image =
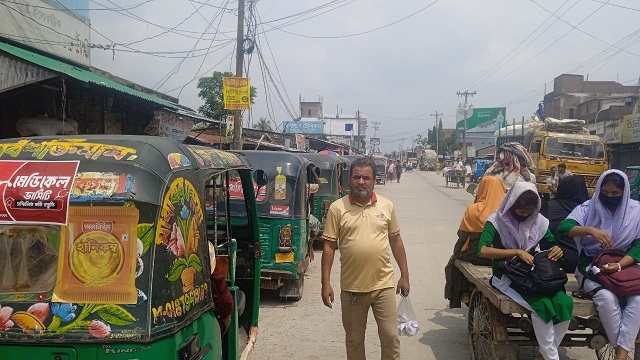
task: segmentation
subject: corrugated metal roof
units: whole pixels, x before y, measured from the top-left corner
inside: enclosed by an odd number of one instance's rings
[[[100,75],[94,73],[89,70],[83,69],[67,63],[45,56],[14,46],[0,42],[0,51],[4,51],[12,55],[34,64],[58,73],[62,73],[81,81],[102,86],[161,105],[171,109],[182,109],[178,104],[168,101],[159,98],[135,89],[129,87]]]

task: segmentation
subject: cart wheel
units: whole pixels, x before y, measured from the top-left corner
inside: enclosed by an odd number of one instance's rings
[[[517,359],[518,346],[509,344],[496,346],[496,340],[507,341],[506,315],[501,314],[477,288],[472,294],[469,304],[468,324],[469,346],[472,360],[489,360],[498,359],[513,360]]]
[[[597,359],[600,360],[615,360],[615,350],[613,346],[611,344],[607,344],[606,346],[599,350],[595,350]],[[627,359],[630,360],[636,360],[640,359],[640,355],[635,354],[635,350],[631,350],[628,354]]]

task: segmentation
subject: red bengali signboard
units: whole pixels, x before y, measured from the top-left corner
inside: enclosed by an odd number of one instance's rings
[[[244,199],[244,195],[243,192],[241,178],[230,180],[229,192],[230,199]],[[265,185],[259,189],[260,190],[256,197],[256,201],[259,202],[264,201],[265,197]],[[253,179],[254,193],[258,191],[258,187],[257,183]]]
[[[0,194],[2,194],[2,201],[0,205],[0,223],[22,223],[67,224],[68,217],[69,197],[80,161],[8,161],[0,161]]]

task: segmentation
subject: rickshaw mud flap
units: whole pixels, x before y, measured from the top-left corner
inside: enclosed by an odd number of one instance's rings
[[[252,354],[254,350],[256,342],[257,342],[258,331],[258,327],[256,326],[252,326],[249,330],[249,338],[247,342],[247,344],[240,357],[239,360],[247,360]]]

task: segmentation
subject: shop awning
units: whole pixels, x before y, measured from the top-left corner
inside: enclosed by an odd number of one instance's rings
[[[80,81],[105,87],[122,93],[140,98],[163,106],[170,109],[178,110],[184,108],[177,104],[151,95],[141,91],[137,90],[88,70],[33,52],[6,43],[0,42],[0,50],[31,63],[58,73],[64,74]]]

